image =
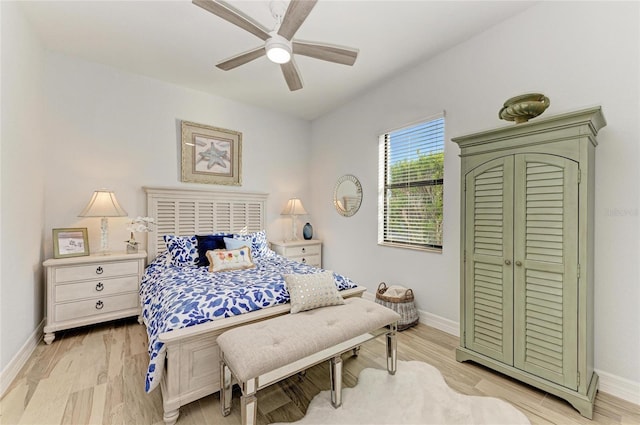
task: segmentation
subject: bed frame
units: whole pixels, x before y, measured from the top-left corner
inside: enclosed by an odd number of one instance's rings
[[[163,239],[164,234],[187,235],[221,232],[239,233],[244,230],[251,233],[265,228],[266,193],[144,187],[147,198],[147,216],[156,218],[156,230],[148,234],[147,245],[149,262],[166,248]],[[267,319],[288,313],[291,305],[285,304],[165,333],[158,337],[166,346],[166,360],[160,384],[163,402],[163,419],[167,425],[175,424],[179,415],[179,407],[221,390],[219,349],[216,341],[217,337],[225,331],[238,326]],[[359,287],[340,292],[345,297],[361,296],[366,288]]]

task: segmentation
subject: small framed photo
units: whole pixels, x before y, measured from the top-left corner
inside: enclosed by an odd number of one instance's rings
[[[242,133],[236,131],[224,129],[186,121],[182,121],[181,126],[182,137],[181,142],[182,161],[181,168],[181,181],[186,182],[226,185],[241,185]]]
[[[87,228],[62,228],[53,230],[54,258],[61,258],[83,256],[88,256],[89,254],[88,233]]]

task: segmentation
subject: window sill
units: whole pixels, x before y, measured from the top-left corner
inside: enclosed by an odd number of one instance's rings
[[[442,254],[442,248],[426,247],[422,247],[397,243],[385,242],[378,242],[379,246],[408,249],[410,250],[428,252],[437,253]]]

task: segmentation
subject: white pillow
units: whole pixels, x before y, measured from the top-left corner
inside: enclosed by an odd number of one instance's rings
[[[283,275],[290,295],[291,307],[290,313],[292,314],[325,306],[340,305],[344,304],[344,300],[336,288],[332,271],[323,271],[323,272],[308,274],[289,274]]]
[[[224,250],[220,249],[207,251],[206,255],[210,262],[209,271],[211,272],[215,272],[256,268],[252,260],[250,248],[247,245],[240,248],[229,250]]]

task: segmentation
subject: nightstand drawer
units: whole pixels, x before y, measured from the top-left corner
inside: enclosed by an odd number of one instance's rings
[[[127,292],[138,291],[138,275],[119,278],[93,280],[79,283],[61,284],[56,285],[55,290],[55,302],[62,302],[100,296],[106,296],[114,294],[121,294]]]
[[[312,244],[314,245],[302,246],[296,246],[286,247],[285,252],[287,257],[309,256],[314,254],[319,255],[321,251],[321,244]]]
[[[55,268],[55,283],[67,282],[108,277],[130,275],[138,275],[138,261],[123,261],[121,262],[112,262],[96,263],[89,265],[81,265]]]
[[[317,255],[309,255],[297,257],[288,257],[292,260],[300,262],[311,266],[320,267],[321,263],[321,259],[320,255],[315,254]]]
[[[97,298],[74,302],[58,304],[55,307],[55,321],[63,321],[92,316],[102,314],[137,308],[139,305],[139,299],[137,291],[132,293]]]
[[[310,240],[284,241],[274,241],[270,242],[272,250],[278,254],[289,259],[307,264],[311,266],[318,267],[322,267],[322,240]]]

